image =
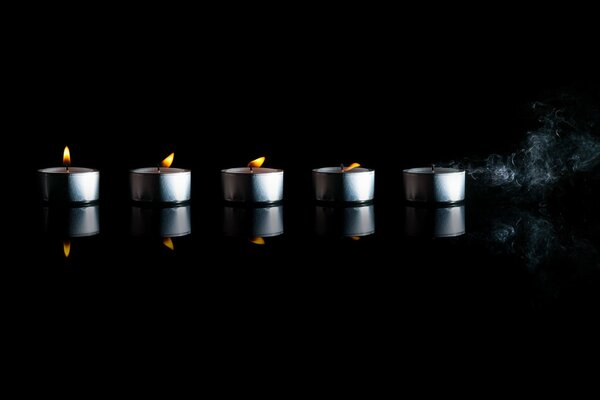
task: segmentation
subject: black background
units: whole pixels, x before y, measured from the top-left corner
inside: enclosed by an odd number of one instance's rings
[[[178,29],[113,29],[112,25],[97,25],[79,34],[58,24],[45,32],[25,30],[13,44],[14,92],[7,110],[11,124],[5,148],[10,165],[19,171],[6,194],[5,223],[15,235],[6,245],[5,281],[36,326],[68,320],[110,331],[109,326],[170,329],[192,335],[201,331],[237,343],[269,329],[281,340],[293,332],[305,337],[298,348],[327,343],[342,354],[346,342],[361,336],[391,338],[409,326],[412,337],[418,337],[432,325],[444,330],[473,321],[513,321],[586,315],[597,311],[599,280],[597,263],[578,269],[565,259],[546,263],[553,276],[530,270],[518,255],[494,252],[469,234],[486,230],[484,215],[506,206],[481,197],[467,201],[467,235],[450,239],[409,238],[404,234],[401,169],[515,150],[527,132],[538,125],[527,104],[570,89],[592,102],[598,100],[598,87],[590,61],[585,32],[568,37],[534,29],[511,36],[475,27],[427,32],[431,25],[413,29],[403,26],[353,23],[349,26],[300,24],[288,26],[285,18],[275,26],[222,24],[216,30],[183,23]],[[268,157],[265,166],[285,169],[285,234],[257,247],[246,239],[223,236],[219,170],[242,165],[261,155]],[[170,251],[156,238],[136,238],[131,235],[127,172],[131,168],[154,165],[171,152],[175,152],[174,166],[193,169],[192,235],[174,239],[175,251]],[[101,234],[73,241],[71,257],[64,259],[61,238],[42,232],[42,206],[37,200],[36,169],[60,165],[64,145],[70,146],[73,165],[101,169]],[[376,170],[376,234],[358,241],[315,235],[310,169],[354,162]],[[555,207],[598,250],[598,217],[591,194],[598,194],[598,188],[577,188],[598,180],[580,180],[573,197]],[[536,204],[521,205],[536,213]]]

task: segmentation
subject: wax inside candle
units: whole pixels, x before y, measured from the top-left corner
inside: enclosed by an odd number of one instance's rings
[[[253,168],[251,169],[247,167],[244,167],[240,168],[232,168],[224,170],[222,171],[226,173],[239,174],[258,174],[271,173],[284,172],[280,169],[268,168],[259,167],[261,168]]]
[[[422,168],[414,168],[408,169],[404,171],[405,173],[424,174],[439,174],[458,173],[463,171],[455,168],[434,167],[433,171],[431,167],[424,167]]]
[[[150,168],[141,168],[135,169],[131,171],[132,173],[147,174],[170,174],[177,173],[190,172],[190,171],[186,169],[176,168],[172,168],[160,167],[160,169],[155,167],[154,168],[148,167]]]
[[[347,171],[343,171],[340,167],[325,167],[323,168],[319,168],[315,170],[316,172],[323,173],[328,173],[347,174],[358,173],[371,171],[371,170],[367,168],[358,167]]]
[[[82,173],[97,172],[97,170],[88,168],[76,167],[69,167],[68,171],[65,167],[54,167],[52,168],[47,168],[39,170],[39,172],[51,174],[71,174]]]

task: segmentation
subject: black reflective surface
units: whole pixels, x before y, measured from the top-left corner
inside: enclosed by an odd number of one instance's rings
[[[106,203],[99,205],[99,231],[89,235],[69,235],[79,230],[72,223],[91,223],[86,220],[70,220],[70,230],[66,232],[59,216],[68,219],[71,214],[63,210],[59,213],[38,204],[18,211],[22,225],[31,227],[25,235],[15,236],[5,249],[18,257],[19,262],[4,270],[31,301],[79,298],[102,306],[135,307],[138,302],[159,307],[175,307],[177,312],[210,306],[228,312],[258,308],[284,314],[308,312],[319,318],[355,314],[371,318],[410,313],[447,318],[451,315],[478,318],[483,315],[510,317],[544,314],[586,312],[596,308],[600,299],[600,215],[595,201],[574,196],[556,204],[515,206],[495,202],[485,198],[470,199],[461,209],[466,231],[450,235],[437,235],[430,218],[414,218],[414,205],[382,199],[369,207],[367,234],[348,233],[344,210],[324,210],[312,201],[289,201],[275,208],[277,215],[265,215],[251,208],[234,208],[219,201],[194,200],[182,214],[172,214],[177,221],[165,221],[165,209],[142,209],[128,204]],[[63,246],[65,240],[70,240],[70,254],[65,256]]]

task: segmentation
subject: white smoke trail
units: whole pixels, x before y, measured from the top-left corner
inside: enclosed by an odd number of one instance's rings
[[[482,160],[476,161],[468,160],[446,164],[465,169],[474,182],[472,186],[475,190],[482,189],[499,188],[513,199],[542,199],[561,182],[579,172],[592,171],[600,164],[600,138],[595,134],[600,124],[600,112],[596,109],[588,110],[584,113],[580,112],[581,104],[568,97],[571,101],[558,108],[542,102],[532,103],[532,111],[539,116],[540,127],[528,133],[518,150],[508,155],[493,154]]]

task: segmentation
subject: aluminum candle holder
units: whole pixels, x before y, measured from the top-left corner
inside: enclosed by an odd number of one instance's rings
[[[66,238],[84,237],[96,235],[100,232],[99,213],[99,205],[90,205],[92,206],[72,207],[58,207],[54,206],[48,207],[43,207],[43,223],[44,231],[51,234],[55,234],[61,237]]]
[[[283,201],[283,185],[284,171],[280,169],[264,168],[253,168],[245,167],[243,168],[235,168],[225,169],[221,171],[223,196],[224,200],[229,202],[252,203],[258,203],[271,204]]]
[[[38,170],[39,181],[41,190],[42,200],[46,202],[67,203],[91,203],[99,200],[99,180],[100,174],[98,170],[86,168],[76,167],[67,168],[65,167],[56,167],[54,168],[47,168]]]
[[[184,236],[191,234],[191,205],[183,205],[174,207],[143,207],[135,206],[131,208],[131,228],[133,236],[177,237]]]
[[[362,203],[372,201],[374,197],[374,186],[375,170],[364,168],[356,168],[346,171],[339,167],[327,167],[323,168],[313,169],[312,173],[313,177],[313,183],[316,200],[326,202],[357,203]]]
[[[403,171],[405,199],[412,202],[433,203],[447,203],[449,204],[464,201],[465,197],[465,171],[453,168],[444,168],[430,167],[428,168],[417,168],[407,169]]]
[[[141,168],[130,170],[130,179],[131,199],[136,202],[157,203],[182,203],[191,200],[191,171],[186,169],[174,168],[158,168]]]
[[[465,234],[465,205],[455,205],[457,206],[440,207],[405,206],[405,232],[408,236],[441,238],[446,237],[455,237]]]
[[[232,207],[226,206],[223,210],[223,231],[226,236],[239,237],[272,237],[280,235],[284,233],[283,216],[283,206],[279,205],[278,206],[256,207]]]
[[[344,207],[316,206],[315,211],[315,230],[318,235],[327,236],[336,236],[355,237],[371,235],[375,233],[375,219],[374,204],[354,207]]]

